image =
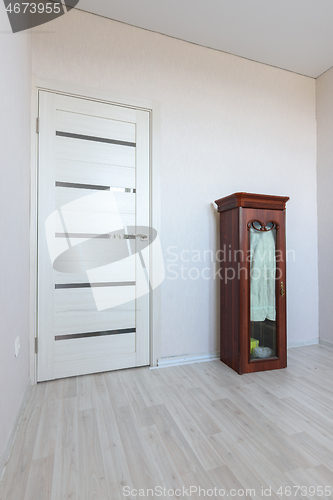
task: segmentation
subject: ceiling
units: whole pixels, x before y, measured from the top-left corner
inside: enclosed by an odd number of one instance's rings
[[[103,16],[135,26],[208,47],[315,78],[333,66],[333,0],[327,0],[80,0],[78,5],[79,9]]]

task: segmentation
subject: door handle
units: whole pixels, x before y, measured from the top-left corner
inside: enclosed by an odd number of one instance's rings
[[[283,282],[281,282],[280,295],[283,297],[285,294],[284,286]]]
[[[110,233],[109,236],[110,239],[136,239],[136,237],[140,237],[141,241],[147,241],[148,239],[148,235],[146,234],[127,234],[119,233],[121,234]]]
[[[145,241],[148,240],[148,235],[146,234],[136,234],[132,236],[136,237],[140,237],[141,241]]]

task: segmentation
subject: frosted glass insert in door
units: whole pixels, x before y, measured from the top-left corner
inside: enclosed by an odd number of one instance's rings
[[[275,244],[276,238],[275,229],[268,231],[259,231],[251,228],[250,232],[251,244],[250,248],[251,254],[251,321],[264,321],[266,318],[274,322],[276,318],[275,297],[275,281],[276,269]]]
[[[39,196],[39,239],[38,324],[39,332],[38,381],[149,364],[148,295],[139,291],[149,291],[149,239],[139,238],[144,228],[149,228],[149,112],[40,91]],[[143,252],[147,261],[142,263]]]
[[[266,225],[259,221],[253,221],[249,230],[250,240],[250,252],[251,256],[250,267],[250,314],[251,328],[250,349],[251,359],[262,358],[268,358],[276,356],[276,250],[276,228],[274,223],[269,221]]]

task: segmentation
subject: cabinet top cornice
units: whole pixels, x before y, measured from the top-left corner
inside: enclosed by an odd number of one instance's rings
[[[273,210],[284,210],[289,197],[258,194],[241,192],[238,192],[223,198],[219,199],[215,201],[218,207],[218,212],[223,212],[237,207],[250,208],[264,209]]]

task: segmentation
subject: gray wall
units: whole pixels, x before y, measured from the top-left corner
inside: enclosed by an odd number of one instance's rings
[[[31,59],[31,36],[24,34],[11,34],[8,20],[3,4],[0,8],[0,65],[1,69],[0,88],[0,135],[1,139],[0,156],[1,177],[0,186],[1,237],[0,252],[1,272],[0,295],[0,466],[21,402],[29,381],[29,208],[30,174]],[[16,336],[20,337],[21,349],[16,359],[14,346]]]
[[[202,269],[209,267],[213,276],[213,263],[203,261],[205,250],[216,249],[216,221],[212,204],[215,199],[240,191],[291,196],[287,207],[287,246],[296,253],[295,261],[288,262],[288,339],[290,343],[315,341],[318,337],[318,289],[316,164],[315,80],[171,38],[79,11],[73,11],[51,23],[38,28],[44,34],[33,37],[33,73],[37,76],[116,92],[129,97],[154,100],[159,105],[161,120],[161,239],[167,267],[176,257],[170,255],[169,246],[179,259],[171,269],[177,272],[177,278],[169,269],[161,290],[162,356],[207,353],[219,350],[216,281],[201,276]],[[190,251],[184,257],[201,258],[201,262],[181,262],[181,250]],[[305,228],[311,228],[310,237],[305,241]],[[181,265],[185,270],[181,278]]]
[[[333,344],[333,295],[332,291],[333,277],[333,231],[331,221],[333,210],[333,69],[331,69],[317,79],[317,179],[318,213],[319,285],[319,317],[320,339]]]

